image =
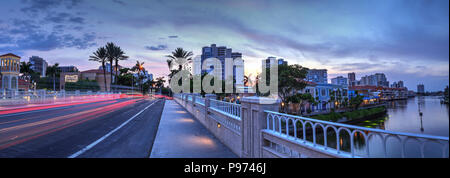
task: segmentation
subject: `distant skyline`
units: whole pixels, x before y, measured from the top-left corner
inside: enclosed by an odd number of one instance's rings
[[[0,9],[3,13],[0,22],[0,53],[14,53],[22,56],[22,61],[27,61],[30,56],[41,56],[51,65],[57,62],[61,65],[76,65],[80,70],[97,69],[99,64],[88,60],[89,55],[99,47],[111,41],[122,47],[131,59],[121,62],[122,66],[133,66],[137,60],[145,62],[145,68],[157,77],[169,74],[165,56],[179,46],[200,56],[202,47],[214,44],[226,46],[244,55],[246,74],[255,75],[259,71],[261,60],[271,56],[283,58],[290,64],[299,64],[309,68],[328,69],[328,80],[337,76],[347,77],[347,73],[355,71],[358,80],[363,76],[379,72],[385,73],[390,83],[401,80],[411,90],[417,91],[417,84],[423,83],[427,91],[443,90],[449,83],[449,0],[390,0],[380,1],[358,0],[326,1],[266,0],[220,0],[214,1],[166,0],[143,1],[137,0],[98,0],[94,1],[80,0],[19,0],[15,1],[0,1]]]

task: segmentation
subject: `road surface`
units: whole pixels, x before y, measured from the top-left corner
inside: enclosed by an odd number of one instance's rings
[[[164,105],[164,100],[158,99],[154,100],[141,98],[123,98],[112,100],[83,103],[74,105],[58,105],[54,106],[23,110],[16,110],[21,112],[0,111],[0,157],[9,157],[32,158],[36,157],[43,158],[53,157],[60,158],[75,157],[79,158],[88,157],[104,158],[111,157],[148,158],[150,154]]]

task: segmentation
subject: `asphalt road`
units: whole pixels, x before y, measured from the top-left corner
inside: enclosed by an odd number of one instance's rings
[[[164,104],[164,100],[159,99],[153,100],[141,98],[123,98],[114,100],[94,102],[60,107],[53,107],[37,110],[6,114],[0,115],[0,157],[41,158],[61,158],[74,157],[81,158],[85,157],[106,158],[112,157],[117,158],[148,158],[155,138]]]

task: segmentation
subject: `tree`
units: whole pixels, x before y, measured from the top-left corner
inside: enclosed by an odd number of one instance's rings
[[[355,95],[357,96],[352,97],[349,102],[351,107],[354,109],[352,110],[356,110],[358,109],[360,105],[363,101],[364,96],[357,94]]]
[[[169,78],[169,82],[170,82],[173,75],[175,75],[175,73],[182,70],[182,66],[183,67],[181,62],[186,62],[192,60],[193,53],[190,51],[191,52],[186,51],[182,48],[176,48],[171,54],[166,56],[166,57],[170,58],[166,61],[167,63],[170,71]],[[176,69],[172,69],[173,67],[171,66],[175,63],[179,64],[178,65]]]
[[[55,92],[56,88],[55,84],[56,82],[56,76],[59,75],[59,63],[56,63],[52,66],[47,67],[46,73],[47,75],[52,77],[53,83],[53,89]]]
[[[105,91],[108,91],[106,79],[106,67],[105,62],[106,64],[107,58],[108,56],[107,51],[105,47],[99,47],[96,52],[93,53],[93,56],[90,56],[89,60],[92,61],[100,62],[102,66],[104,77],[104,81]]]
[[[142,90],[142,87],[141,82],[143,78],[141,74],[144,70],[145,72],[145,68],[143,66],[144,62],[142,62],[142,63],[137,60],[135,66],[133,66],[132,70],[136,72],[137,72],[138,76],[140,89]]]
[[[119,69],[120,73],[120,74],[117,78],[117,84],[120,85],[129,86],[133,86],[134,76],[130,71],[133,71],[129,68],[121,68],[123,69]]]
[[[29,62],[21,62],[20,69],[20,73],[21,73],[26,76],[28,76],[34,71],[31,68],[32,64]]]
[[[164,87],[164,83],[166,82],[164,79],[164,77],[165,76],[156,78],[156,87],[158,87],[159,88]]]
[[[115,52],[116,50],[115,65],[115,75],[118,76],[118,69],[119,63],[118,65],[119,60],[126,60],[130,57],[123,55],[125,54],[120,47],[117,46]],[[116,83],[117,85],[117,80]]]
[[[298,104],[298,108],[294,108],[297,109],[297,114],[302,116],[303,112],[301,109],[307,102],[312,104],[313,102],[314,104],[315,100],[313,96],[309,93],[307,93],[301,94],[299,93],[294,95],[286,97],[286,102],[289,103],[289,102],[291,103]]]
[[[305,68],[297,64],[292,65],[282,64],[278,66],[278,95],[282,102],[286,104],[287,97],[292,96],[295,91],[301,90],[306,87],[307,83],[303,81],[306,76],[309,68]],[[258,94],[258,87],[262,75],[266,75],[266,85],[269,85],[270,79],[270,71],[273,70],[273,66],[272,68],[267,68],[257,77],[256,86],[256,90]],[[259,93],[261,95],[266,95],[269,93]]]
[[[107,58],[109,62],[111,75],[110,74],[111,81],[112,83],[113,79],[112,75],[114,70],[116,72],[116,77],[117,75],[118,65],[118,61],[120,60],[124,60],[128,59],[128,56],[123,55],[125,54],[120,47],[111,42],[108,42],[105,47],[107,52]],[[113,69],[113,61],[116,64],[115,69]]]

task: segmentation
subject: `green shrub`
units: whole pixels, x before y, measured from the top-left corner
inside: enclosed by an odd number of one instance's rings
[[[341,118],[345,117],[350,120],[357,119],[359,119],[386,111],[386,109],[384,106],[380,106],[382,107],[379,107],[368,109],[357,110],[349,112],[341,113],[332,112],[328,114],[326,114],[311,116],[311,118],[318,119],[318,120],[331,121],[335,122]]]

